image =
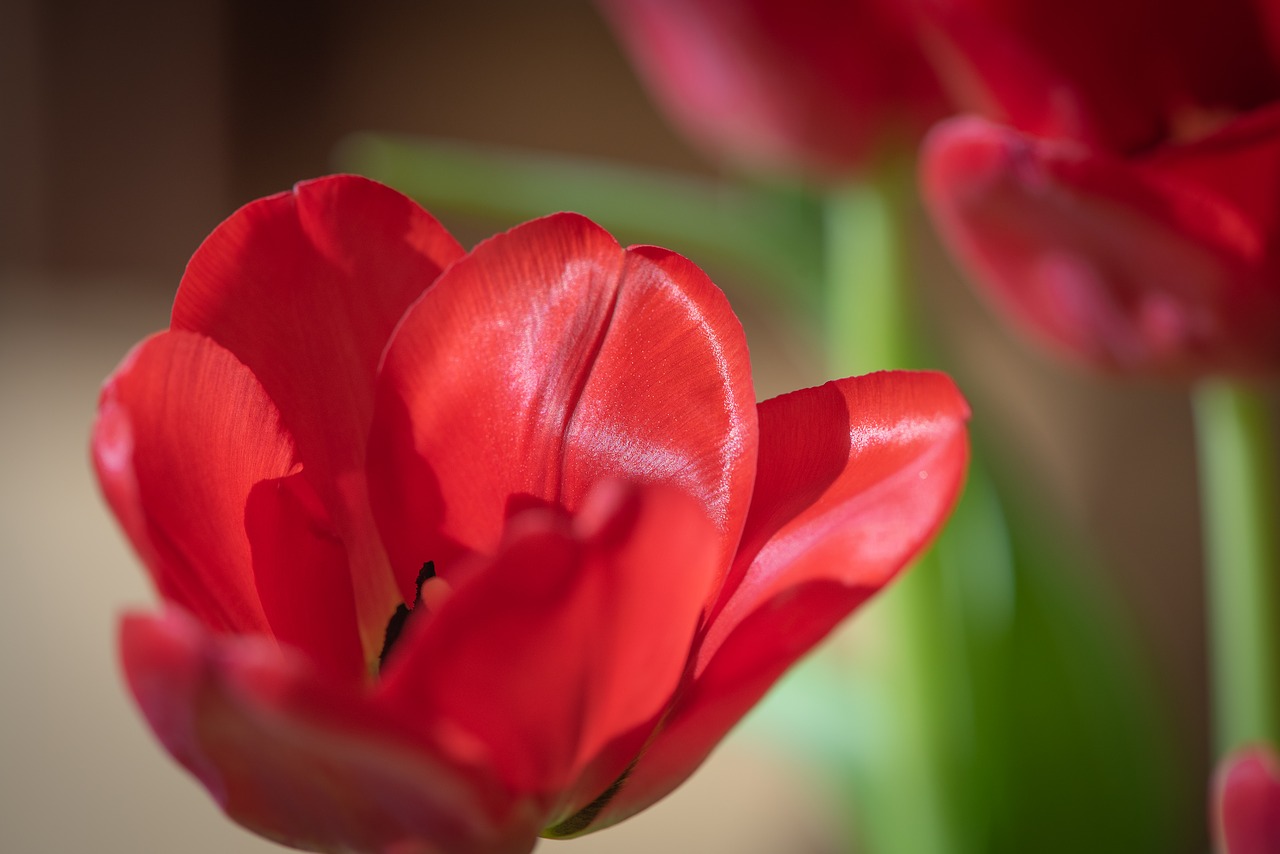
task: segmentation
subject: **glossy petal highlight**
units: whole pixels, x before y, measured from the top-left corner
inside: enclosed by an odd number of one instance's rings
[[[607,233],[577,215],[558,215],[538,220],[479,245],[408,312],[386,354],[380,377],[370,462],[370,481],[379,525],[403,586],[423,563],[466,551],[493,552],[507,517],[530,506],[580,507],[587,489],[603,478],[672,484],[698,498],[719,531],[725,563],[735,547],[747,511],[748,487],[754,474],[755,416],[744,336],[722,293],[696,267],[670,253],[647,249],[623,250]]]
[[[732,580],[711,618],[688,683],[600,823],[616,822],[658,800],[694,771],[728,731],[787,668],[906,565],[938,531],[940,521],[958,499],[968,461],[967,405],[950,379],[940,374],[889,372],[835,382],[766,401],[760,407],[760,464],[752,509]]]

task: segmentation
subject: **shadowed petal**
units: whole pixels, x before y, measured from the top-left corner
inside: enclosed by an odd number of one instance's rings
[[[881,587],[940,527],[961,488],[968,457],[967,431],[969,407],[952,381],[943,374],[928,372],[880,372],[783,395],[760,404],[760,455],[752,505],[729,594],[700,653],[704,661],[715,652],[716,638],[749,612],[792,586],[811,580],[832,580],[849,587]]]
[[[695,501],[668,488],[632,488],[613,482],[594,489],[572,525],[559,514],[535,509],[517,517],[495,559],[462,585],[424,625],[411,623],[402,653],[386,671],[382,699],[405,708],[430,709],[486,746],[491,764],[512,789],[546,798],[548,826],[560,824],[590,803],[626,770],[671,697],[684,670],[697,625],[719,570],[713,529]]]
[[[105,494],[163,594],[217,630],[266,634],[299,647],[330,672],[357,677],[363,671],[345,550],[324,528],[325,512],[296,468],[293,443],[280,422],[278,412],[254,376],[233,355],[203,335],[169,331],[149,338],[131,353],[104,386],[92,441],[93,459]]]
[[[760,407],[760,457],[757,484],[738,565],[701,646],[692,680],[602,819],[601,825],[615,822],[651,804],[688,777],[726,733],[788,667],[907,564],[936,532],[959,495],[969,454],[965,422],[970,411],[952,382],[942,374],[890,372],[837,381],[763,402]]]
[[[327,676],[359,680],[367,674],[357,626],[352,583],[347,553],[340,539],[324,523],[326,515],[308,480],[299,472],[283,478],[260,481],[250,492],[245,513],[245,526],[250,542],[258,591],[262,607],[276,638],[305,652]]]
[[[198,331],[218,341],[252,370],[277,406],[297,445],[298,454],[358,569],[355,575],[357,603],[368,653],[376,653],[379,629],[398,600],[367,507],[364,473],[365,449],[372,412],[374,379],[380,355],[405,310],[463,250],[438,222],[411,200],[385,186],[355,176],[336,176],[300,183],[293,191],[258,200],[240,209],[210,235],[191,259],[175,300],[171,327]]]
[[[755,417],[745,339],[722,293],[693,265],[672,253],[650,248],[623,250],[606,232],[578,215],[562,214],[535,221],[485,242],[452,268],[407,314],[387,352],[380,376],[370,461],[370,486],[381,531],[405,589],[427,559],[447,578],[451,557],[463,549],[493,553],[507,517],[520,509],[548,504],[575,511],[594,482],[610,478],[673,485],[697,498],[718,529],[723,565],[727,566],[745,518],[755,458]]]
[[[536,828],[506,805],[485,800],[466,774],[433,757],[404,724],[350,692],[337,690],[318,680],[303,659],[284,654],[262,638],[216,638],[177,611],[161,616],[129,615],[120,626],[122,659],[131,690],[156,733],[169,752],[203,783],[229,816],[257,833],[304,850],[382,852],[389,854],[522,854],[532,849]]]
[[[103,387],[91,444],[94,462],[105,495],[163,595],[189,610],[213,629],[244,632],[270,632],[257,592],[249,542],[245,529],[245,507],[251,490],[260,481],[282,477],[293,469],[293,443],[279,421],[279,413],[251,372],[228,352],[205,337],[190,333],[159,333],[136,347]]]

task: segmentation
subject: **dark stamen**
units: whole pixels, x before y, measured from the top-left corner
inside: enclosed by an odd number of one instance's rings
[[[379,656],[379,672],[385,666],[388,655],[398,640],[406,622],[411,612],[411,608],[402,603],[398,605],[395,611],[388,622],[384,637],[384,644]],[[434,577],[435,573],[433,562],[429,561],[422,566],[415,583],[416,587],[415,598],[413,604],[414,609],[422,603],[422,588],[426,581]]]

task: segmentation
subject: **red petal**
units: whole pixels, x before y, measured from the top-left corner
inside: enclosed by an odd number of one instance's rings
[[[937,373],[883,372],[839,381],[775,398],[760,404],[760,460],[750,514],[735,567],[736,580],[701,653],[704,661],[715,652],[715,640],[752,610],[802,582],[831,579],[847,587],[878,589],[940,528],[961,487],[968,458],[967,431],[968,406],[950,378]]]
[[[1249,198],[1232,199],[1232,182],[1223,180],[1229,158],[1214,158],[1215,143],[1189,147],[1184,158],[1166,154],[1148,161],[1126,162],[1068,143],[1039,141],[977,119],[958,119],[938,125],[924,146],[922,179],[927,203],[944,237],[992,301],[1024,326],[1069,353],[1106,369],[1184,376],[1216,371],[1255,372],[1272,370],[1280,361],[1280,288],[1276,287],[1275,218],[1265,219]],[[1268,135],[1265,146],[1252,152],[1269,168],[1237,171],[1235,185],[1245,174],[1266,175],[1280,169],[1280,135]],[[1258,137],[1254,130],[1226,138],[1235,145]]]
[[[107,498],[165,597],[182,605],[212,629],[266,633],[302,649],[328,671],[358,678],[363,673],[346,552],[323,527],[324,512],[295,468],[293,445],[271,400],[247,368],[213,341],[192,333],[168,331],[139,344],[104,387],[92,442],[95,465]]]
[[[1158,0],[1076,0],[1066,3],[990,0],[926,0],[926,44],[959,106],[1037,136],[1072,140],[1119,152],[1135,152],[1165,141],[1215,114],[1256,107],[1280,94],[1280,81],[1256,2],[1231,0],[1212,4]]]
[[[126,616],[121,628],[121,653],[130,688],[158,737],[173,756],[201,781],[230,817],[259,834],[305,850],[438,854],[520,854],[532,850],[536,829],[527,815],[501,811],[485,800],[467,775],[432,756],[401,721],[389,717],[354,693],[335,689],[319,682],[304,660],[283,654],[262,639],[213,637],[180,612],[159,616]]]
[[[590,828],[595,831],[617,823],[645,809],[668,795],[692,775],[718,744],[786,670],[874,591],[867,588],[847,588],[833,582],[804,582],[746,617],[722,647],[721,653],[698,679],[683,686],[677,705],[665,719],[616,794],[600,811]]]
[[[940,90],[910,31],[904,4],[894,0],[800,0],[782,4],[768,0],[613,0],[602,4],[647,85],[674,122],[713,153],[757,168],[839,175],[862,166],[892,134],[918,132],[942,112]]]
[[[174,303],[172,327],[199,331],[222,344],[250,368],[278,406],[313,484],[327,505],[353,559],[358,607],[367,645],[373,645],[397,597],[368,511],[363,479],[366,442],[372,413],[374,378],[381,353],[407,306],[434,282],[441,270],[464,252],[439,223],[408,198],[384,186],[354,176],[336,176],[299,184],[293,191],[248,204],[219,226],[193,256]]]
[[[726,733],[788,667],[913,558],[940,527],[961,490],[968,454],[965,422],[970,411],[952,382],[942,374],[890,372],[843,380],[766,401],[760,407],[760,463],[756,489],[731,592],[704,639],[693,676],[657,737],[653,740],[600,823],[612,823],[650,805],[688,777]]]
[[[402,708],[431,710],[485,744],[492,765],[514,791],[544,797],[551,826],[582,810],[626,770],[673,694],[688,659],[693,636],[718,571],[716,534],[694,501],[666,488],[631,489],[609,482],[593,491],[571,529],[559,514],[534,509],[516,518],[495,560],[461,587],[424,625],[412,623],[399,658],[388,663],[382,697]]]
[[[746,512],[755,459],[755,416],[745,339],[722,293],[694,266],[677,255],[648,247],[623,251],[609,235],[580,216],[564,214],[535,221],[484,243],[456,265],[407,314],[388,350],[380,378],[370,461],[370,485],[380,527],[402,584],[407,585],[423,562],[432,559],[447,578],[449,558],[463,548],[492,554],[508,515],[527,506],[551,503],[575,511],[594,482],[613,478],[674,485],[698,498],[719,531],[724,567],[736,545]]]
[[[260,481],[250,492],[245,513],[245,526],[251,545],[257,585],[262,607],[276,638],[306,652],[321,670],[330,676],[361,680],[367,672],[358,631],[347,552],[335,533],[319,523],[327,516],[302,471],[284,478]]]
[[[1273,854],[1280,851],[1280,763],[1269,748],[1255,747],[1240,751],[1222,762],[1215,783],[1215,820],[1221,854]]]
[[[1045,50],[1044,40],[1036,38],[1030,21],[1003,20],[987,3],[927,0],[927,43],[943,80],[959,107],[1038,135],[1076,140],[1105,147],[1129,148],[1153,142],[1165,134],[1161,106],[1144,90],[1142,74],[1118,75],[1109,88],[1101,89],[1102,99],[1093,90],[1089,65],[1072,69],[1070,61],[1092,52],[1078,49],[1082,43],[1077,26],[1068,26],[1068,67],[1061,66],[1061,50]],[[1117,20],[1098,30],[1103,39],[1126,30]],[[1097,41],[1091,36],[1086,42],[1093,48]],[[1073,22],[1057,20],[1058,28]]]
[[[279,421],[277,410],[251,372],[232,355],[205,337],[189,333],[159,333],[136,347],[104,386],[92,438],[94,462],[103,491],[133,544],[146,563],[162,595],[184,606],[213,629],[268,632],[267,622],[256,590],[249,541],[245,531],[245,507],[251,489],[260,481],[282,477],[293,468],[293,444]]]
[[[1274,189],[1280,185],[1280,104],[1273,105],[1242,115],[1213,133],[1189,144],[1164,146],[1130,162],[1144,177],[1159,186],[1167,186],[1171,195],[1179,193],[1210,199],[1233,210],[1246,225],[1207,223],[1210,236],[1223,231],[1218,239],[1229,245],[1236,244],[1239,253],[1257,255],[1259,235],[1276,235],[1280,230],[1280,195]],[[1183,214],[1186,219],[1204,214],[1194,209]]]

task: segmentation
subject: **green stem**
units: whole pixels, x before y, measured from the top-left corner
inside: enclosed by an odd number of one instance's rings
[[[915,359],[906,270],[906,250],[902,225],[910,184],[901,169],[884,169],[878,180],[855,184],[829,192],[826,197],[824,227],[827,337],[831,366],[838,376],[909,367]]]
[[[1216,746],[1221,755],[1248,742],[1265,741],[1280,745],[1280,497],[1277,493],[1277,471],[1272,420],[1265,396],[1256,390],[1226,381],[1208,381],[1196,388],[1194,397],[1202,496],[1202,515],[1205,541]]]
[[[873,609],[889,639],[885,660],[879,662],[876,680],[890,709],[885,742],[860,798],[864,807],[863,828],[869,850],[881,854],[952,854],[963,849],[948,778],[945,716],[950,713],[939,675],[946,670],[940,659],[944,607],[941,568],[932,549],[879,598]],[[828,192],[825,202],[825,318],[831,368],[836,376],[915,366],[919,353],[909,301],[905,231],[911,188],[909,172],[897,167],[874,172],[875,180]]]

